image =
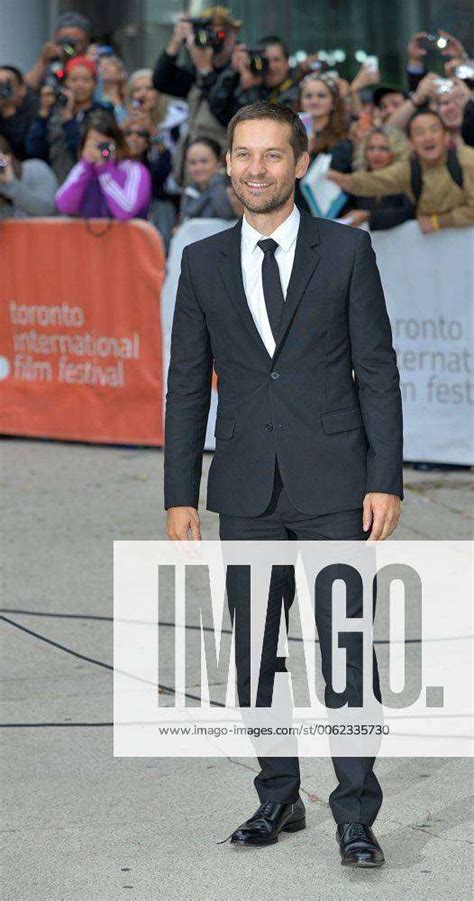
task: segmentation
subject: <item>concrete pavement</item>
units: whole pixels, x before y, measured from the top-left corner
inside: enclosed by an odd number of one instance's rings
[[[431,901],[468,900],[472,870],[472,766],[464,759],[380,759],[376,769],[386,797],[375,827],[388,859],[385,867],[374,872],[341,869],[327,799],[335,783],[330,760],[302,759],[302,795],[307,805],[308,828],[266,849],[238,849],[216,844],[251,813],[257,804],[251,781],[258,768],[255,759],[113,759],[112,752],[112,540],[164,538],[165,514],[162,508],[162,451],[100,447],[3,438],[1,443],[3,512],[3,593],[2,652],[2,723],[15,724],[2,730],[2,828],[4,844],[3,898],[7,901],[115,901],[119,899],[215,901],[254,898],[258,901],[338,901],[342,899],[427,899]],[[397,538],[472,538],[472,473],[416,473],[406,468],[406,494]],[[217,516],[202,510],[203,538],[217,538]],[[201,507],[211,457],[205,457]]]

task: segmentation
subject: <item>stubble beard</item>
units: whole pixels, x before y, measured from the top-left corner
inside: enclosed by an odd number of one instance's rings
[[[294,185],[286,185],[279,190],[272,191],[265,197],[250,197],[242,190],[239,182],[231,179],[234,192],[247,211],[254,213],[269,213],[279,209],[285,205],[293,193],[294,189]]]

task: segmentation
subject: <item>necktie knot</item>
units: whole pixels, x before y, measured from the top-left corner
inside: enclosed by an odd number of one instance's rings
[[[263,252],[265,254],[269,253],[274,253],[278,247],[278,243],[274,240],[270,238],[266,239],[263,239],[257,242],[257,244]]]

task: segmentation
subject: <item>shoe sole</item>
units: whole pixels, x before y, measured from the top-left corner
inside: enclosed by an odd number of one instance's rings
[[[261,847],[274,844],[278,841],[279,837],[278,835],[271,839],[264,841],[240,841],[231,839],[231,843],[236,846],[245,847]],[[280,831],[293,833],[302,830],[306,828],[306,819],[305,817],[296,821],[285,824]]]
[[[343,866],[355,867],[360,868],[378,868],[384,865],[385,860],[377,862],[359,861],[343,861],[342,859],[341,864]]]

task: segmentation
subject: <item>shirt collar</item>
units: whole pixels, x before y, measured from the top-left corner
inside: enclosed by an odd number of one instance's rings
[[[300,220],[300,214],[298,209],[295,204],[289,216],[275,230],[271,235],[265,236],[260,233],[250,225],[244,215],[242,221],[242,238],[247,248],[251,252],[255,251],[258,241],[270,237],[276,241],[282,248],[287,253],[295,241],[297,236]]]

